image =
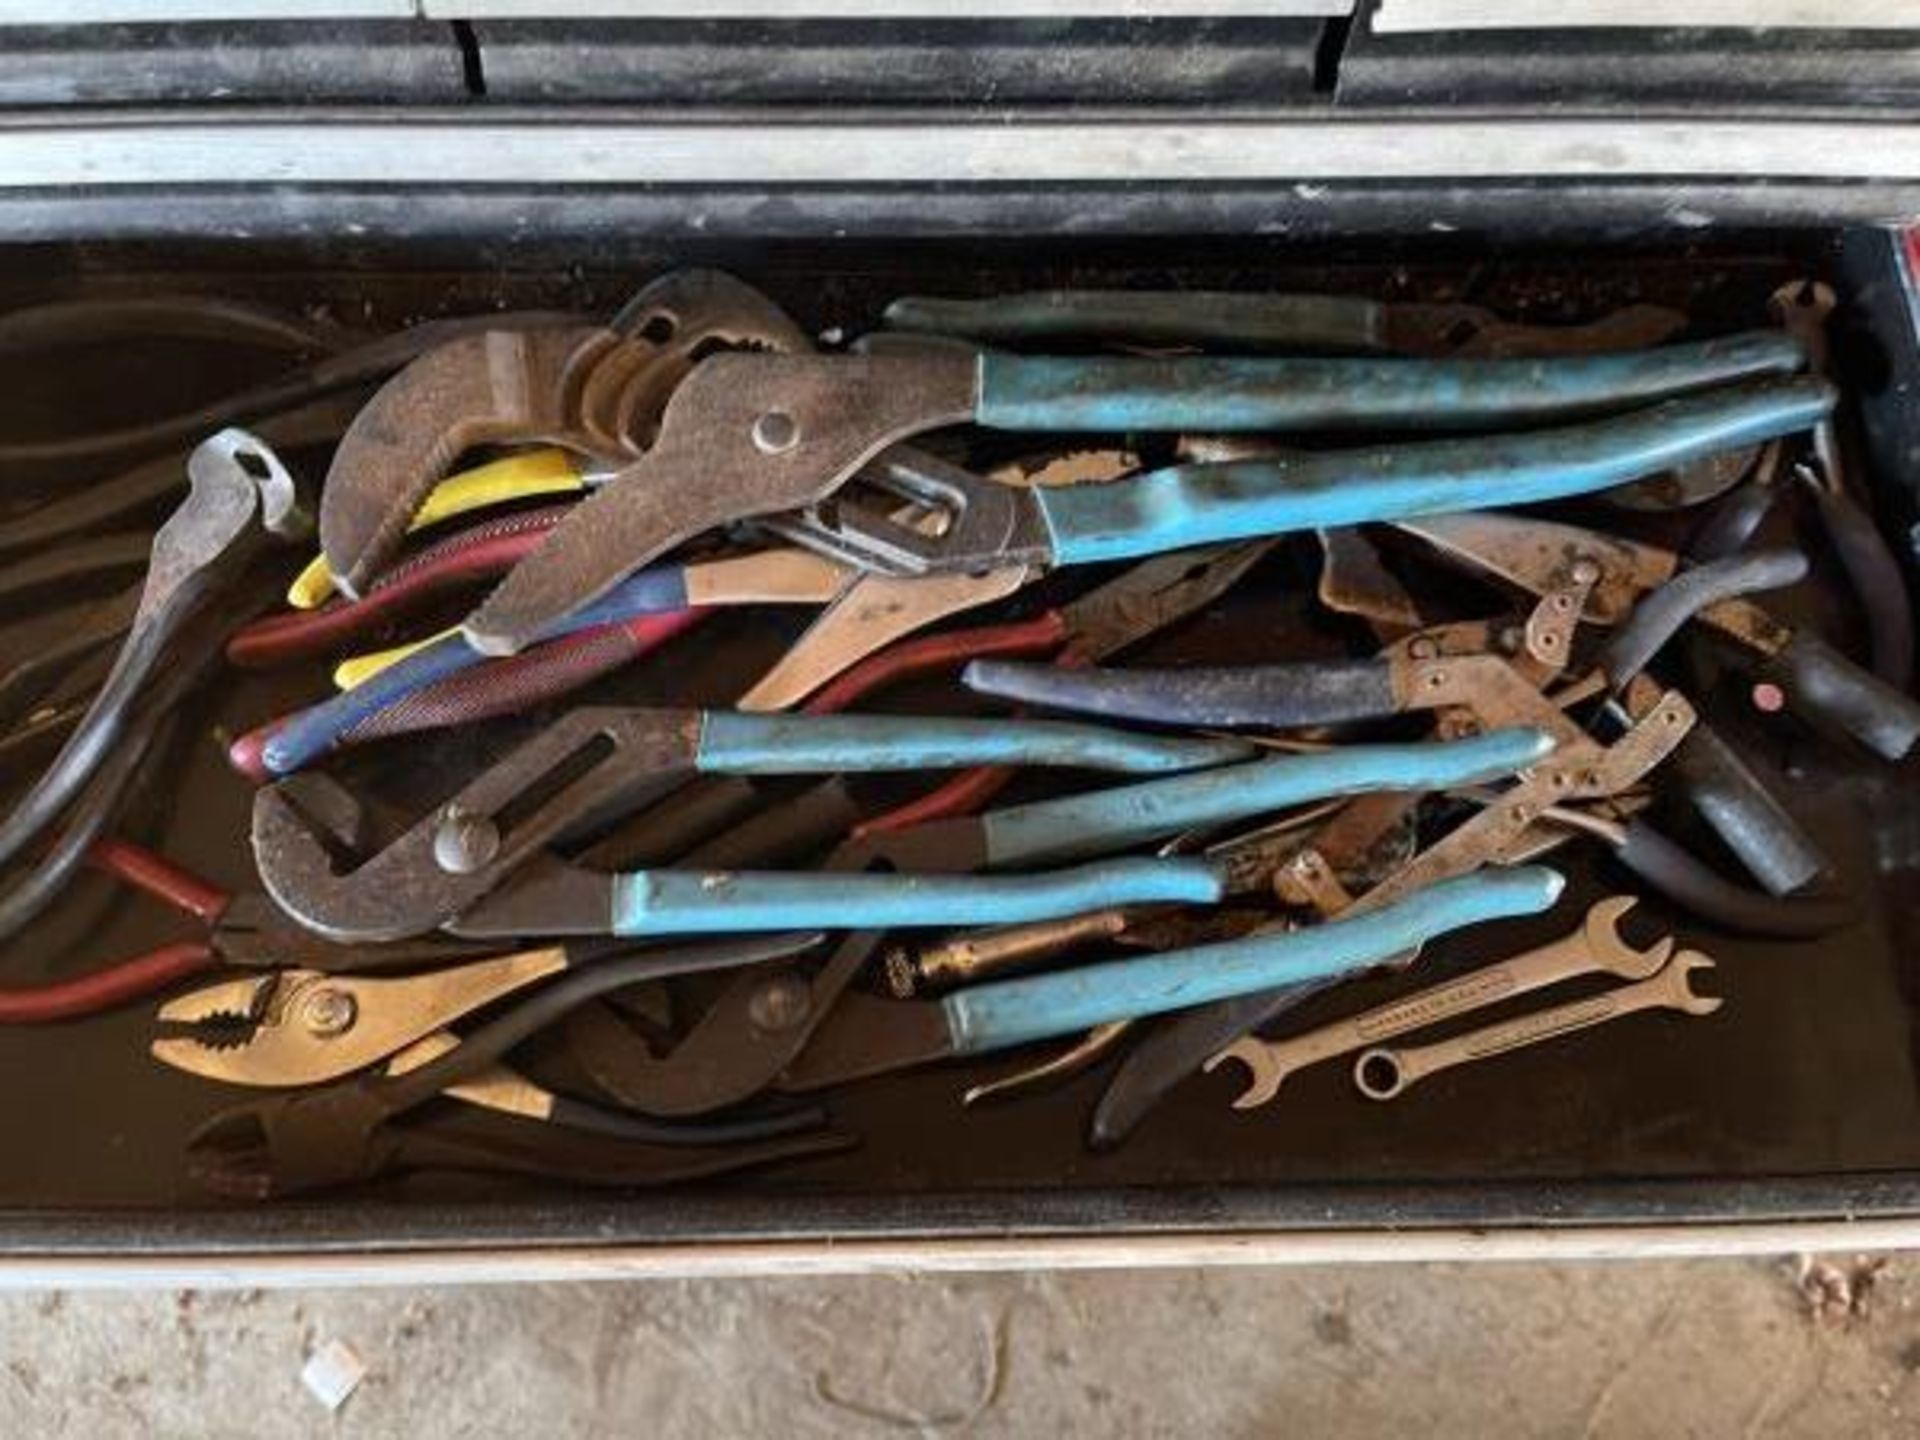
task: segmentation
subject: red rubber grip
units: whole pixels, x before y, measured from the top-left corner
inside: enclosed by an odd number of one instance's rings
[[[0,989],[0,1024],[37,1024],[89,1016],[156,993],[178,982],[217,969],[219,962],[210,946],[199,942],[177,942],[87,976],[33,988]]]
[[[348,644],[384,623],[396,621],[442,594],[499,576],[540,545],[545,532],[540,530],[499,536],[446,555],[441,563],[414,569],[404,578],[372,591],[360,600],[335,602],[316,610],[272,614],[241,629],[229,640],[226,651],[228,662],[242,669],[268,668],[326,653]]]
[[[229,893],[178,866],[146,847],[112,837],[95,841],[86,854],[89,865],[209,925],[217,924],[233,900]]]
[[[846,709],[870,693],[901,680],[982,657],[1028,656],[1053,650],[1069,638],[1065,621],[1059,612],[1050,610],[1029,620],[1000,625],[967,628],[915,638],[890,646],[851,668],[822,688],[801,708],[804,714],[827,714]]]

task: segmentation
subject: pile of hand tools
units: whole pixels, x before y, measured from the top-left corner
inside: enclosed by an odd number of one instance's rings
[[[1020,1049],[1015,1069],[955,1066],[953,1114],[1104,1065],[1088,1141],[1115,1146],[1187,1077],[1237,1060],[1258,1108],[1301,1066],[1351,1056],[1356,1096],[1384,1102],[1434,1074],[1646,1010],[1704,1017],[1722,1002],[1692,990],[1719,935],[1813,939],[1850,923],[1856,906],[1750,734],[1790,729],[1872,766],[1899,763],[1920,739],[1906,583],[1843,459],[1824,284],[1793,281],[1752,331],[1698,336],[1684,313],[1638,304],[1569,325],[1514,324],[1477,307],[1260,292],[1072,290],[894,301],[870,335],[827,353],[769,299],[729,274],[684,268],[651,280],[609,319],[518,312],[367,339],[210,301],[61,307],[0,318],[0,341],[143,325],[297,353],[290,373],[233,399],[92,443],[126,475],[0,514],[0,596],[59,593],[5,633],[0,719],[11,801],[0,826],[0,937],[59,907],[87,862],[196,917],[207,933],[75,980],[0,992],[0,1021],[72,1020],[208,977],[158,1004],[157,1061],[251,1095],[218,1111],[192,1139],[194,1171],[219,1193],[266,1197],[431,1168],[636,1187],[800,1160],[861,1142],[832,1113],[841,1088],[917,1067]],[[231,895],[132,842],[129,794],[165,789],[166,731],[191,697],[270,670],[299,702],[223,738],[235,786],[253,790],[249,886]],[[1542,947],[1511,943],[1498,923],[1551,911],[1564,887],[1548,856],[1591,846],[1611,890]],[[1849,586],[1865,643],[1803,622],[1814,545]],[[1345,979],[1405,970],[1388,1002],[1304,1027],[1290,1012]],[[1286,592],[1296,621],[1185,647],[1234,604]],[[784,617],[778,658],[717,694],[691,656],[756,664],[744,628]],[[1434,979],[1419,956],[1457,933],[1474,963]],[[1618,928],[1640,899],[1671,923],[1633,943]],[[114,525],[171,505],[151,534]],[[66,604],[83,577],[107,594]]]

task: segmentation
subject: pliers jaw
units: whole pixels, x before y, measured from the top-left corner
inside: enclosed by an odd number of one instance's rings
[[[217,983],[165,1002],[155,1016],[162,1024],[186,1026],[190,1033],[164,1036],[151,1042],[150,1054],[166,1065],[208,1079],[230,1083],[262,1084],[261,1076],[289,1070],[294,1063],[309,1061],[316,1044],[349,1032],[357,1019],[357,1004],[350,990],[333,977],[317,971],[290,971]]]

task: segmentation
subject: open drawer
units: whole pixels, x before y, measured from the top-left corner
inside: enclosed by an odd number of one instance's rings
[[[148,1006],[62,1027],[0,1030],[1,1136],[15,1160],[0,1177],[0,1278],[363,1279],[910,1264],[1068,1263],[1884,1244],[1920,1240],[1920,1077],[1915,1068],[1920,840],[1914,769],[1744,714],[1793,783],[1790,802],[1862,902],[1858,922],[1819,942],[1764,942],[1717,933],[1650,900],[1642,911],[1718,961],[1713,1018],[1621,1023],[1437,1077],[1391,1105],[1362,1099],[1339,1063],[1300,1073],[1270,1107],[1235,1113],[1229,1075],[1194,1077],[1117,1149],[1093,1154],[1083,1138],[1101,1072],[1006,1105],[960,1108],[964,1085],[1008,1068],[994,1058],[849,1086],[831,1104],[858,1148],[704,1185],[625,1195],[425,1173],[307,1200],[250,1206],[211,1202],[186,1173],[185,1137],[233,1094],[152,1063]],[[1915,210],[1920,152],[1822,151],[1821,128],[1880,120],[1780,118],[1770,141],[1735,118],[1593,119],[1683,151],[1715,124],[1754,148],[1725,175],[1627,157],[1609,174],[1583,169],[1580,134],[1538,114],[1484,123],[1533,126],[1508,174],[1382,173],[1377,113],[1337,120],[1309,57],[1297,112],[1251,121],[1258,157],[1235,151],[1229,122],[1178,152],[1087,118],[1067,152],[955,148],[940,126],[898,113],[860,137],[781,111],[778,123],[702,117],[672,185],[637,185],[630,171],[682,123],[613,109],[337,114],[308,145],[278,111],[228,129],[203,109],[139,120],[41,113],[0,125],[0,152],[37,157],[0,189],[0,309],[51,299],[195,292],[310,306],[374,329],[501,306],[608,311],[667,263],[719,264],[766,291],[813,334],[866,332],[893,296],[1075,287],[1293,290],[1481,303],[1523,319],[1578,320],[1636,300],[1683,308],[1700,335],[1764,324],[1775,287],[1811,274],[1841,294],[1848,433],[1884,528],[1904,562],[1920,493],[1920,352],[1912,262],[1897,231],[1865,224]],[[225,767],[220,738],[311,696],[315,675],[224,676],[204,694],[128,822],[157,848],[229,886],[248,886],[248,786]],[[17,435],[61,434],[172,404],[233,376],[128,349],[71,351],[6,365],[0,423]],[[1312,548],[1287,546],[1216,607],[1137,654],[1156,662],[1287,659],[1289,632],[1314,626]],[[730,616],[588,693],[635,702],[722,703],[792,638],[798,622],[760,611]],[[170,938],[173,919],[92,879],[0,955],[14,983],[69,975]],[[1433,948],[1422,973],[1441,974],[1563,933],[1587,903],[1627,883],[1592,846],[1560,852],[1570,894],[1553,913]],[[445,787],[418,758],[468,765],[505,731],[366,749],[340,765],[357,787],[430,802]],[[474,149],[491,124],[500,143],[573,153],[550,180],[509,175],[531,152]],[[1302,1024],[1390,994],[1393,981],[1366,980],[1310,1002]],[[1802,618],[1851,648],[1859,617],[1816,597]],[[1172,141],[1174,97],[1151,97],[1119,120]],[[1680,519],[1589,509],[1604,522],[1669,537]],[[1288,169],[1279,137],[1308,125],[1310,163]],[[230,179],[194,172],[209,147],[239,166]],[[1399,114],[1407,135],[1454,122]],[[426,152],[397,155],[394,139],[413,131]],[[1840,173],[1804,174],[1816,152]],[[951,704],[936,690],[898,703]]]

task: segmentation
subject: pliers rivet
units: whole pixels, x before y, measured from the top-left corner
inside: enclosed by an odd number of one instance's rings
[[[329,986],[311,991],[303,1000],[300,1009],[302,1023],[311,1034],[324,1037],[343,1034],[352,1027],[357,1018],[357,1006],[352,994]]]
[[[447,806],[433,837],[433,854],[436,863],[443,871],[454,874],[469,874],[483,868],[497,856],[501,842],[500,830],[488,817],[454,806]]]
[[[762,413],[753,422],[751,433],[752,444],[764,454],[777,454],[792,449],[799,442],[800,428],[793,416],[787,412],[775,410]]]
[[[808,986],[796,976],[785,975],[771,978],[757,987],[750,999],[748,1007],[749,1018],[755,1027],[764,1031],[786,1030],[805,1019],[811,1007]]]

